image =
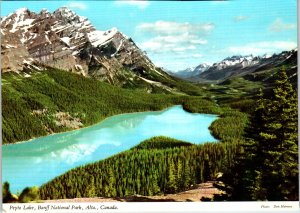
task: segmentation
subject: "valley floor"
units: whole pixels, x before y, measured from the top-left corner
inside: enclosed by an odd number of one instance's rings
[[[41,202],[52,203],[66,203],[93,202],[185,202],[187,201],[192,202],[196,202],[201,201],[201,198],[212,198],[214,194],[219,194],[223,193],[222,191],[213,186],[214,181],[210,181],[196,185],[194,189],[189,190],[181,192],[174,194],[170,194],[158,196],[131,196],[120,198],[106,198],[102,197],[86,198],[63,199],[53,200],[44,200]]]

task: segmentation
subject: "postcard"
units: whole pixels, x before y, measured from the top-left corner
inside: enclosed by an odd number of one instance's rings
[[[2,212],[56,212],[60,213],[95,212],[234,212],[251,211],[294,212],[299,210],[298,111],[298,40],[297,0],[191,1],[138,1],[134,0],[96,1],[1,1],[1,66],[2,140]]]

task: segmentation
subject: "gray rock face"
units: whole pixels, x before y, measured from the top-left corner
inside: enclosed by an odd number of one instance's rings
[[[1,58],[2,72],[8,72],[10,71],[19,72],[26,68],[42,69],[45,65],[100,79],[108,82],[112,84],[124,84],[124,80],[129,78],[142,80],[138,77],[144,77],[153,74],[168,78],[167,74],[156,68],[146,55],[137,47],[133,41],[115,28],[105,31],[96,30],[87,18],[78,15],[66,7],[62,7],[52,13],[44,9],[39,13],[30,12],[27,8],[22,8],[5,17],[1,18]]]

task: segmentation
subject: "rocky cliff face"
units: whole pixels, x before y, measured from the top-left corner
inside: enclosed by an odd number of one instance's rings
[[[1,58],[2,72],[20,72],[26,68],[42,70],[44,66],[49,66],[92,77],[117,85],[132,84],[136,84],[140,81],[148,84],[152,81],[159,81],[159,78],[170,78],[167,74],[161,70],[156,68],[146,55],[136,46],[132,39],[126,36],[115,28],[109,30],[103,31],[96,30],[87,18],[78,15],[66,7],[62,7],[52,13],[44,9],[39,13],[32,12],[25,8],[20,9],[5,17],[1,18]]]

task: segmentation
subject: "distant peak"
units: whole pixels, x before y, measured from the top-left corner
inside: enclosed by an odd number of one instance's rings
[[[65,7],[61,7],[56,10],[55,10],[53,14],[56,16],[62,17],[63,18],[68,19],[76,17],[81,17],[78,15],[73,11],[67,7],[63,6]]]
[[[198,66],[204,67],[211,66],[207,63],[203,63]]]
[[[61,7],[60,7],[56,10],[59,11],[70,11],[70,10],[67,6],[63,6]]]
[[[61,7],[54,11],[54,13],[69,14],[75,14],[75,12],[68,8],[69,7],[64,6],[62,7]]]
[[[225,58],[223,61],[230,61],[244,59],[251,59],[255,57],[251,54],[248,55],[243,55],[245,56],[240,55],[236,55]]]
[[[28,8],[22,7],[24,8],[20,8],[16,10],[12,13],[8,14],[7,16],[1,17],[1,23],[2,23],[8,20],[8,21],[12,21],[16,22],[24,20],[24,17],[28,14],[33,14],[33,12],[31,12]]]
[[[24,7],[22,8],[20,8],[15,11],[15,13],[22,14],[20,13],[24,13],[30,10],[27,9],[29,8]]]
[[[42,14],[47,13],[51,13],[47,10],[49,9],[44,8],[39,12]]]
[[[64,12],[70,12],[74,13],[74,11],[72,11],[69,7],[65,6],[58,8],[57,11]]]
[[[236,55],[228,57],[227,57],[222,61],[230,60],[234,60],[239,59],[243,57],[242,55]]]
[[[20,8],[16,10],[12,13],[8,14],[7,16],[1,17],[1,21],[3,21],[8,18],[15,14],[15,15],[20,16],[20,15],[25,13],[25,12],[29,11],[28,8],[24,7],[22,8]]]

